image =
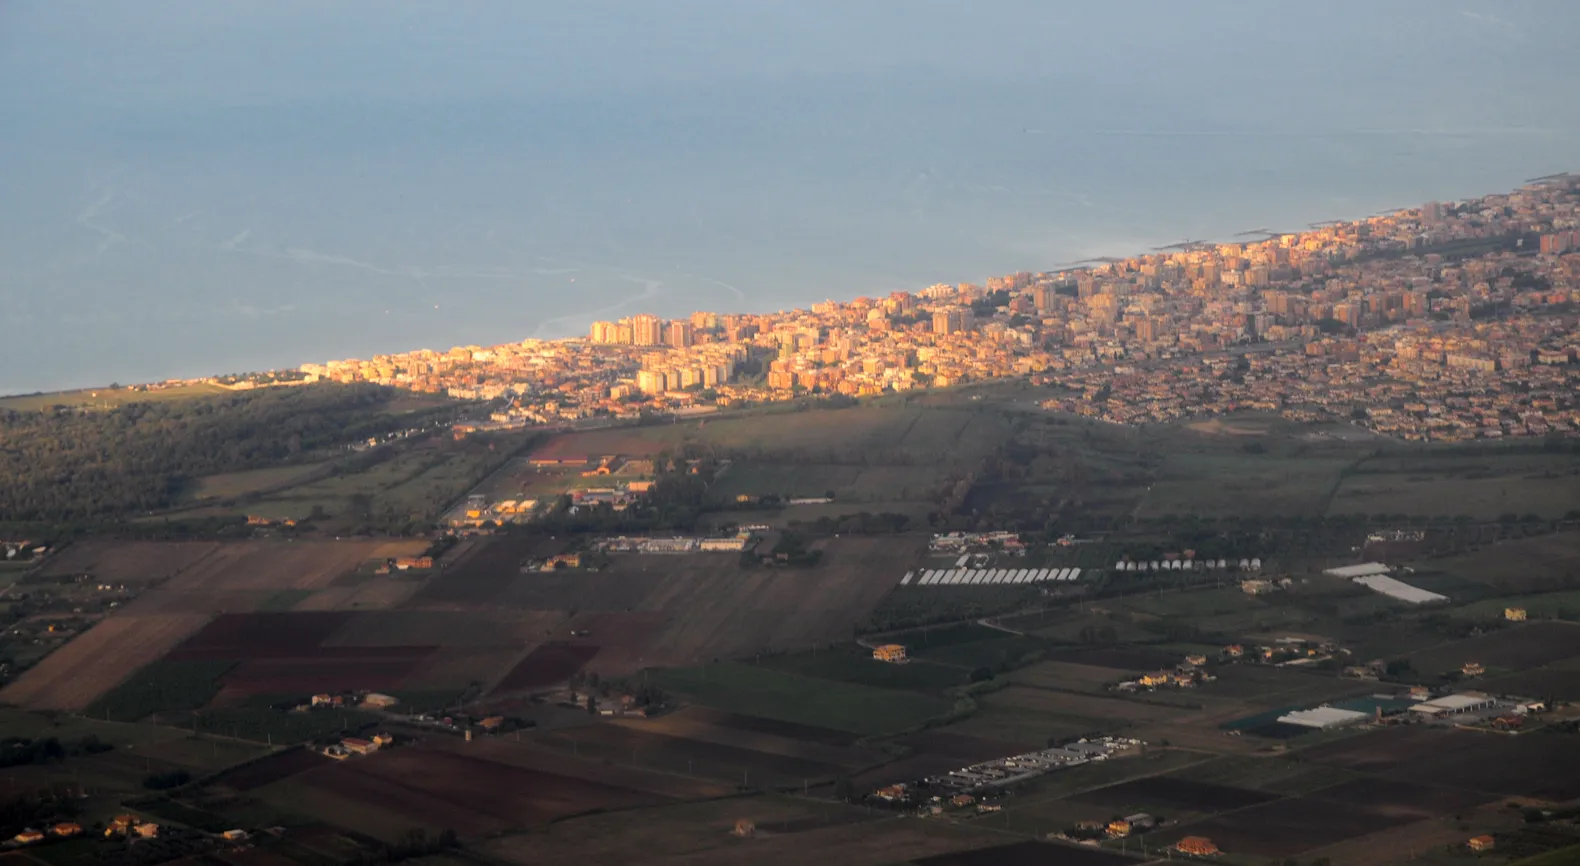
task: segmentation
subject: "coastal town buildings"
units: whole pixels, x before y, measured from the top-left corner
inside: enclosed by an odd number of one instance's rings
[[[1244,242],[1186,244],[1079,269],[989,277],[984,285],[948,284],[761,315],[702,312],[670,321],[648,313],[592,324],[586,338],[426,350],[301,366],[305,379],[368,382],[501,404],[492,421],[505,425],[557,424],[654,412],[679,414],[816,396],[858,397],[1021,376],[1051,390],[1043,406],[1129,426],[1257,410],[1297,421],[1340,422],[1389,437],[1432,442],[1580,434],[1580,178],[1563,174],[1504,194],[1408,209]]]

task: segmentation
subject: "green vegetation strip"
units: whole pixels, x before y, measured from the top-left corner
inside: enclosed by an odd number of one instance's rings
[[[1528,858],[1515,861],[1513,866],[1580,866],[1580,845],[1570,847],[1547,852]]]
[[[234,661],[165,661],[152,662],[87,708],[86,714],[93,718],[127,722],[140,720],[156,714],[194,710],[207,704],[219,690],[219,680],[235,665]]]
[[[796,675],[735,662],[725,662],[697,668],[654,670],[649,674],[654,683],[665,689],[686,695],[699,703],[732,712],[845,731],[865,736],[908,729],[953,710],[952,700],[908,691],[872,687]]]

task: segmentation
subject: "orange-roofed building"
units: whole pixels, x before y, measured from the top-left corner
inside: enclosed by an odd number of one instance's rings
[[[1213,856],[1221,853],[1217,846],[1207,837],[1197,836],[1186,836],[1178,841],[1174,846],[1175,850],[1181,853],[1198,856]]]
[[[880,661],[895,663],[907,661],[906,649],[903,645],[895,644],[888,644],[874,647],[873,652],[873,658]]]

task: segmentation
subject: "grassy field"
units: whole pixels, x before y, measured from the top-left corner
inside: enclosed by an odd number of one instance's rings
[[[327,529],[343,528],[366,519],[402,519],[425,520],[436,516],[439,509],[460,498],[498,463],[502,455],[485,447],[434,439],[402,448],[388,457],[359,470],[337,471],[323,478],[322,467],[297,467],[205,479],[207,498],[242,495],[244,487],[275,490],[254,501],[227,507],[201,507],[185,512],[192,517],[242,513],[275,519],[306,519],[316,508],[328,516]],[[291,485],[289,472],[295,472],[303,483]]]
[[[187,500],[195,502],[216,499],[227,499],[294,485],[322,470],[326,463],[319,462],[206,476],[195,480],[186,493]]]
[[[954,702],[937,696],[808,677],[740,663],[723,662],[698,668],[651,670],[652,682],[704,705],[727,711],[866,735],[895,732],[915,727],[928,719],[950,713]]]
[[[1580,503],[1580,475],[1572,457],[1563,455],[1503,453],[1481,454],[1452,451],[1423,451],[1414,456],[1381,456],[1360,461],[1352,468],[1334,494],[1329,514],[1374,513],[1444,516],[1467,515],[1476,519],[1491,520],[1508,513],[1559,517]]]
[[[1005,743],[1013,743],[1029,749],[1046,747],[1052,741],[1097,734],[1118,734],[1138,722],[1160,720],[1180,716],[1183,710],[1109,698],[1049,691],[1042,689],[1013,686],[1006,689],[985,694],[977,698],[980,709],[968,719],[937,729],[942,732],[963,734]]]
[[[89,389],[0,397],[0,408],[16,411],[42,411],[58,405],[105,409],[114,408],[131,403],[163,402],[232,393],[229,389],[210,384],[198,383],[145,391],[130,387]]]
[[[1524,592],[1558,588],[1568,585],[1580,567],[1580,532],[1568,531],[1526,539],[1505,541],[1462,555],[1429,560],[1420,564],[1419,568],[1442,572],[1489,585],[1501,592]]]
[[[935,692],[965,684],[968,672],[958,667],[917,661],[901,665],[874,661],[870,650],[859,646],[844,645],[821,650],[762,658],[762,666],[778,671],[827,680],[883,688],[927,692]]]
[[[874,503],[930,501],[944,482],[948,470],[938,465],[894,466],[866,466],[843,464],[807,464],[751,459],[733,463],[709,492],[717,501],[730,502],[741,496],[820,497],[832,492],[837,504],[848,506],[864,505],[864,510],[887,510],[871,507]]]
[[[1316,518],[1325,512],[1328,497],[1343,470],[1352,462],[1346,458],[1318,457],[1293,458],[1280,454],[1215,453],[1179,453],[1166,456],[1159,478],[1151,486],[1136,513],[1142,517],[1191,514],[1202,516],[1257,516],[1273,514]]]
[[[563,434],[553,438],[533,452],[534,457],[594,456],[614,454],[644,456],[689,445],[745,456],[794,456],[799,462],[887,465],[943,463],[954,464],[973,461],[992,450],[1008,433],[1002,416],[993,406],[954,399],[924,407],[903,402],[888,402],[834,409],[819,407],[804,410],[783,406],[749,414],[639,427],[627,427]]]
[[[1507,608],[1524,608],[1530,617],[1540,619],[1580,619],[1580,589],[1558,592],[1488,598],[1455,608],[1449,612],[1453,617],[1478,620],[1502,619]]]

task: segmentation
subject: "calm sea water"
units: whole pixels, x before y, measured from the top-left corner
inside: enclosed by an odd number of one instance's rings
[[[1569,3],[1340,2],[1331,4],[959,2],[936,0],[409,3],[362,0],[248,3],[43,1],[0,4],[0,254],[0,393],[265,368],[378,352],[580,334],[591,319],[645,312],[772,310],[1142,250],[1188,238],[1217,238],[1512,188],[1530,177],[1580,167],[1580,18]]]

